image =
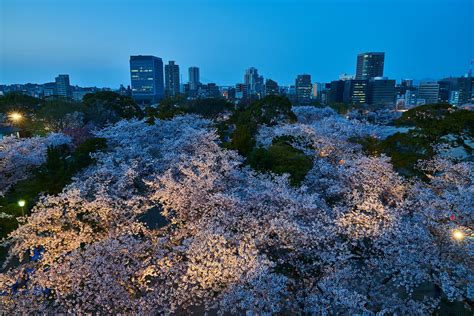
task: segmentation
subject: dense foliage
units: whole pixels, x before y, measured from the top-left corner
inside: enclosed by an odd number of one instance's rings
[[[40,194],[58,194],[69,183],[75,174],[93,162],[90,154],[106,147],[104,138],[89,138],[76,147],[72,147],[69,138],[62,135],[52,134],[46,138],[47,144],[43,142],[34,148],[26,147],[30,142],[16,140],[18,144],[22,144],[24,147],[17,146],[9,149],[4,154],[20,151],[22,156],[5,155],[1,162],[14,161],[16,166],[10,168],[22,173],[11,174],[14,178],[3,179],[4,188],[0,197],[0,212],[5,215],[0,218],[0,239],[5,237],[18,226],[15,218],[29,211],[37,201]],[[19,199],[26,202],[22,210],[18,204]],[[5,164],[2,176],[10,175]],[[35,138],[31,142],[41,142],[41,138]]]
[[[290,140],[281,137],[279,138],[275,138],[272,143],[267,149],[262,147],[255,148],[249,157],[249,163],[252,168],[258,171],[268,172],[269,171],[276,174],[290,174],[290,181],[293,185],[297,185],[301,183],[312,166],[312,162],[311,158],[305,155],[304,152],[293,147]]]
[[[114,122],[121,119],[142,118],[144,113],[132,98],[127,96],[123,96],[110,91],[98,91],[100,92],[86,94],[82,100],[88,120],[94,120],[98,114],[104,116],[103,121],[111,120]]]
[[[454,314],[471,313],[474,297],[472,276],[473,256],[474,184],[473,162],[451,160],[434,152],[432,158],[416,164],[427,180],[407,179],[397,174],[388,156],[368,156],[353,139],[383,138],[388,135],[386,128],[339,116],[332,110],[313,107],[289,107],[285,99],[267,99],[237,111],[229,118],[206,119],[195,115],[176,115],[166,119],[141,119],[123,120],[94,132],[94,137],[106,139],[107,151],[93,152],[94,163],[81,170],[61,192],[41,196],[28,216],[6,241],[10,248],[9,266],[0,276],[1,303],[6,313],[76,313],[185,314],[212,311],[220,313],[331,314],[360,314],[364,312],[405,315]],[[150,227],[140,219],[154,213],[167,219],[160,227]],[[243,131],[248,131],[249,147],[232,148],[232,141]],[[61,159],[52,159],[51,167],[61,169]],[[228,134],[222,134],[222,122]],[[14,257],[21,263],[12,264]]]
[[[379,140],[375,138],[371,137],[355,140],[363,145],[368,153],[374,155],[383,153],[392,158],[392,162],[396,169],[403,174],[410,176],[424,176],[416,167],[419,160],[428,160],[433,158],[436,153],[436,149],[442,144],[461,152],[461,156],[472,155],[474,150],[474,112],[456,108],[448,104],[430,104],[411,109],[404,113],[399,119],[395,120],[396,125],[410,128],[409,132],[401,133],[397,133],[383,140]]]
[[[13,112],[21,114],[21,118],[16,122],[9,122],[21,130],[22,134],[29,135],[43,135],[49,132],[63,132],[66,130],[71,130],[83,128],[90,129],[103,127],[108,124],[114,123],[122,119],[140,118],[144,118],[144,113],[132,98],[120,95],[114,92],[108,91],[101,91],[85,95],[82,102],[75,101],[71,99],[63,97],[50,97],[44,100],[37,99],[32,97],[14,94],[8,94],[5,96],[0,96],[0,113],[7,116]]]
[[[9,93],[3,96],[0,96],[0,113],[8,113],[12,111],[18,111],[20,110],[26,113],[32,113],[41,106],[44,102],[43,100],[39,99],[19,93]]]
[[[188,99],[181,95],[170,97],[160,101],[158,108],[148,108],[147,113],[151,118],[166,119],[170,119],[177,115],[186,114],[197,114],[207,118],[217,119],[220,114],[233,110],[233,104],[222,98],[194,99]]]

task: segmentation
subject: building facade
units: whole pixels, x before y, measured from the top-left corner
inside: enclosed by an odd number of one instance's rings
[[[248,93],[251,95],[262,96],[263,94],[264,85],[264,81],[263,77],[258,74],[258,70],[253,67],[251,67],[245,71],[244,78],[244,82],[248,87]]]
[[[163,64],[162,59],[158,57],[147,55],[140,55],[136,56],[130,56],[130,66],[131,82],[132,96],[137,103],[142,105],[147,104],[154,104],[160,101],[164,96],[164,87]]]
[[[383,77],[385,53],[383,52],[367,52],[365,53],[358,54],[357,59],[356,75],[355,79],[360,80],[369,79],[377,77]]]
[[[359,105],[367,104],[367,100],[368,82],[367,80],[359,80],[355,79],[353,80],[348,80],[344,81],[344,92],[343,99],[344,103],[348,104]]]
[[[459,77],[457,81],[457,90],[459,94],[459,99],[458,101],[459,105],[463,105],[472,102],[473,85],[474,79],[471,77]]]
[[[198,67],[190,67],[188,68],[189,82],[189,90],[196,91],[198,90],[200,83],[200,71]]]
[[[311,96],[312,88],[311,75],[307,74],[300,74],[302,75],[298,75],[295,81],[295,88],[296,102],[299,104],[306,104],[311,102]]]
[[[69,75],[65,74],[60,74],[55,79],[55,90],[56,90],[54,94],[58,96],[65,97],[71,97],[72,95],[72,91],[70,86]]]
[[[436,82],[425,81],[420,83],[418,89],[418,100],[424,100],[425,105],[426,104],[431,104],[438,103],[439,99],[439,91],[440,85]]]
[[[241,83],[239,83],[235,85],[235,99],[239,100],[248,98],[249,94],[249,88],[247,84]]]
[[[368,83],[368,98],[367,103],[372,105],[391,106],[395,105],[396,95],[396,91],[395,87],[396,83],[395,80],[392,80],[385,77],[378,77],[371,79]]]
[[[278,95],[279,93],[279,88],[278,83],[270,79],[267,79],[265,83],[265,95]]]
[[[330,83],[330,89],[328,101],[329,104],[340,103],[344,102],[344,95],[345,81],[347,80],[335,80]]]
[[[168,96],[174,96],[180,93],[180,80],[179,65],[176,64],[175,61],[169,61],[169,62],[165,67],[165,95]]]

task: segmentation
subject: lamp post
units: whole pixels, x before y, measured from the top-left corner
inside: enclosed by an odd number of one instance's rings
[[[8,114],[9,119],[10,119],[13,124],[13,125],[17,125],[21,130],[20,124],[24,117],[23,116],[20,112],[12,112]],[[18,131],[17,134],[17,135],[19,139],[20,135]]]
[[[456,240],[459,241],[463,241],[465,237],[465,233],[462,231],[458,229],[454,229],[452,233],[452,237]]]
[[[21,113],[17,112],[11,112],[9,115],[10,120],[14,122],[14,123],[18,123],[23,119],[23,115]]]
[[[19,200],[18,203],[18,204],[21,208],[23,218],[25,216],[24,211],[24,206],[26,205],[26,201],[22,199],[23,200]]]

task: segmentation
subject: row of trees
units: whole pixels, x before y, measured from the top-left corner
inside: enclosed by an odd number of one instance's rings
[[[122,119],[129,119],[133,117],[143,117],[144,113],[133,99],[108,91],[103,91],[85,95],[82,102],[77,102],[70,99],[57,97],[46,99],[37,99],[32,97],[14,93],[0,97],[0,113],[8,117],[9,113],[16,112],[21,114],[21,119],[13,123],[20,128],[23,135],[27,135],[45,134],[51,132],[75,131],[86,126],[90,129],[95,127],[100,128],[110,123],[114,123]]]

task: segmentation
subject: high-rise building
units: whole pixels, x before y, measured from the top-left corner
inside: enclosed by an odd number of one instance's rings
[[[367,103],[373,105],[382,105],[389,106],[394,104],[396,99],[395,80],[391,80],[385,77],[376,77],[369,80],[368,85],[368,98]]]
[[[65,74],[60,74],[55,79],[55,87],[56,89],[55,94],[59,96],[66,97],[71,97],[72,93],[71,87],[70,86],[69,75]]]
[[[330,88],[330,84],[324,83],[313,83],[312,91],[312,95],[313,99],[316,99],[317,101],[322,103],[322,99],[323,91],[325,91],[327,89],[329,90]],[[326,87],[327,85],[328,87],[328,88]],[[329,91],[328,93],[329,96]]]
[[[163,63],[161,58],[148,55],[140,55],[136,56],[130,56],[130,68],[131,80],[132,96],[136,102],[142,105],[147,104],[154,104],[160,101],[164,95]]]
[[[50,82],[43,84],[43,96],[45,97],[49,97],[55,95],[55,91],[57,90],[56,86],[56,82]]]
[[[189,67],[188,71],[189,73],[189,90],[195,91],[198,90],[200,83],[200,72],[198,67]]]
[[[180,84],[179,65],[176,64],[175,61],[169,61],[169,62],[165,67],[165,94],[168,96],[173,96],[179,94],[180,90]]]
[[[368,81],[366,80],[360,80],[354,79],[356,80],[348,80],[344,81],[345,86],[344,89],[343,101],[347,104],[362,105],[367,103],[367,99]]]
[[[471,102],[472,92],[473,78],[471,77],[459,77],[457,81],[457,86],[459,94],[459,102],[458,100],[459,105],[463,105],[468,103]]]
[[[420,82],[418,89],[418,97],[417,95],[418,100],[424,100],[425,104],[431,104],[438,103],[439,97],[439,83],[430,81]]]
[[[402,79],[401,82],[401,86],[408,88],[412,88],[413,86],[413,79]]]
[[[238,83],[235,87],[235,98],[238,99],[246,99],[249,95],[248,96],[249,92],[248,91],[249,87],[247,84]]]
[[[458,78],[452,77],[448,78],[445,78],[441,80],[438,81],[439,87],[439,91],[438,102],[443,103],[448,103],[450,99],[451,91],[458,90]]]
[[[297,103],[302,104],[306,104],[311,102],[311,94],[312,88],[311,75],[307,74],[300,74],[302,75],[298,75],[295,81],[295,85],[296,99]]]
[[[449,104],[456,106],[460,105],[459,102],[459,91],[456,90],[455,92],[454,90],[450,92],[449,101],[448,99]]]
[[[344,94],[345,82],[347,80],[335,80],[337,81],[332,81],[330,84],[330,89],[329,96],[328,100],[329,104],[338,103],[342,103],[343,101]]]
[[[279,88],[277,82],[274,81],[270,79],[267,79],[265,83],[265,94],[268,95],[278,95],[279,93]]]
[[[248,87],[248,91],[250,95],[254,95],[261,96],[263,93],[264,84],[263,77],[258,74],[258,70],[253,67],[251,67],[245,71],[244,78],[244,82]]]
[[[367,53],[362,53],[357,56],[356,80],[370,79],[376,77],[382,77],[384,70],[384,64],[385,52],[365,52]]]
[[[419,105],[418,98],[418,92],[414,87],[410,89],[412,90],[406,90],[406,91],[403,97],[404,97],[405,101],[405,105],[407,108],[411,108],[415,106]],[[421,101],[424,102],[424,101],[425,100]]]
[[[312,86],[311,98],[314,100],[316,100],[318,96],[318,83],[313,83]]]

